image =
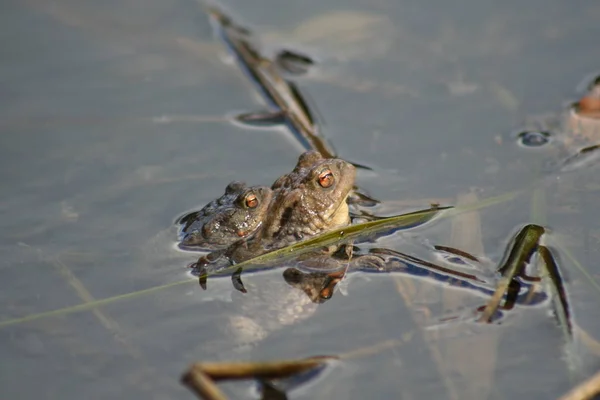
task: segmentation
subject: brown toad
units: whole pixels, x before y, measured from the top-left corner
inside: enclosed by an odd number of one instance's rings
[[[247,187],[243,182],[234,181],[227,186],[223,195],[209,203],[199,211],[189,213],[179,219],[178,223],[183,225],[180,232],[181,238],[180,247],[186,249],[208,249],[213,250],[227,247],[239,240],[248,236],[261,226],[272,197],[272,191],[268,187],[260,186]]]
[[[354,184],[355,176],[355,168],[349,163],[340,159],[325,159],[317,151],[308,151],[301,155],[293,171],[280,177],[272,186],[273,195],[262,223],[255,233],[245,240],[240,240],[224,251],[213,252],[199,261],[198,266],[202,267],[219,259],[224,254],[229,262],[238,263],[275,249],[281,248],[293,243],[329,230],[348,225],[350,221],[347,198]]]

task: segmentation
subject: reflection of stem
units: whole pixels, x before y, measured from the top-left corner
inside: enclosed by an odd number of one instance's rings
[[[417,316],[414,311],[413,300],[416,290],[413,282],[409,280],[401,280],[400,277],[396,277],[396,287],[398,292],[409,309],[412,317],[417,326],[420,326]],[[436,346],[429,346],[429,353],[432,359],[438,367],[438,368],[446,389],[450,398],[454,400],[459,398],[453,380],[449,378],[448,374],[445,374],[441,367],[442,365],[442,357],[439,350]],[[417,334],[423,335],[422,330]],[[427,313],[430,310],[426,309]]]
[[[493,387],[494,377],[496,369],[498,333],[493,331],[488,331],[485,335],[467,336],[460,335],[465,326],[458,324],[445,327],[444,335],[437,331],[426,331],[425,337],[441,376],[443,376],[445,385],[453,390],[449,393],[454,399],[472,398],[479,399],[489,398]],[[445,251],[475,263],[471,266],[478,272],[482,266],[478,258],[485,254],[483,239],[481,217],[479,211],[472,211],[457,215],[451,222],[451,231],[448,246],[434,246],[438,250]],[[445,310],[458,310],[463,307],[472,308],[466,299],[470,298],[469,293],[448,289],[441,287],[442,304]],[[457,207],[475,203],[479,201],[476,189],[458,194],[455,201]],[[478,383],[475,385],[456,385],[454,376],[462,376],[465,381]],[[463,355],[477,353],[477,362]]]
[[[563,280],[561,276],[560,271],[554,257],[549,249],[545,246],[540,246],[539,249],[540,256],[544,263],[545,268],[552,284],[551,286],[559,301],[559,307],[556,307],[556,313],[559,321],[566,331],[569,340],[572,338],[572,328],[570,307],[563,284]]]

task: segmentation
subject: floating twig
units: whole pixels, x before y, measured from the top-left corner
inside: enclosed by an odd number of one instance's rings
[[[209,6],[206,11],[214,23],[217,33],[234,54],[243,70],[256,85],[271,107],[280,112],[280,116],[298,140],[306,150],[314,149],[327,158],[334,158],[336,154],[332,147],[320,134],[312,114],[304,98],[295,84],[283,78],[278,72],[275,63],[261,54],[252,41],[251,33],[247,28],[237,25],[231,18],[215,7]],[[266,112],[265,119],[272,119],[273,112]],[[261,120],[255,113],[253,121]]]
[[[599,394],[600,394],[600,371],[588,379],[577,386],[561,397],[560,396],[559,400],[588,400]]]
[[[240,380],[251,379],[268,380],[284,378],[303,373],[322,367],[328,362],[334,360],[346,360],[364,357],[407,344],[413,337],[414,333],[407,333],[400,339],[389,340],[363,347],[335,356],[319,356],[302,359],[265,362],[231,362],[209,363],[193,363],[182,376],[181,382],[188,387],[200,398],[207,400],[228,400],[217,386],[215,382],[223,380]]]
[[[214,382],[224,380],[234,380],[257,379],[268,380],[272,379],[285,378],[298,374],[323,366],[328,360],[337,359],[337,357],[323,356],[303,359],[268,362],[234,362],[212,363],[197,363],[192,365],[183,375],[181,380],[183,384],[190,388],[198,397],[208,400],[226,400],[227,398],[219,389]]]
[[[227,398],[217,386],[214,381],[201,370],[197,369],[190,369],[182,378],[181,382],[196,394],[198,398],[209,400],[227,400]]]

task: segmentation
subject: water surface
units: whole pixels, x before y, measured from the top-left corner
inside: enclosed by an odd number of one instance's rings
[[[261,99],[218,41],[197,2],[180,0],[140,2],[32,1],[4,3],[0,15],[2,59],[0,63],[0,168],[4,195],[1,204],[0,325],[0,348],[5,360],[0,367],[0,398],[77,398],[90,393],[99,398],[192,398],[177,380],[189,363],[202,360],[258,360],[344,353],[394,340],[396,345],[345,361],[309,387],[292,392],[292,398],[468,398],[555,397],[598,369],[598,266],[597,169],[586,167],[565,175],[544,169],[561,152],[559,140],[539,149],[519,148],[514,134],[531,114],[558,113],[579,96],[578,85],[600,69],[597,46],[600,5],[583,1],[576,7],[557,0],[518,2],[437,1],[367,2],[304,1],[281,8],[273,0],[227,2],[224,6],[263,39],[266,50],[286,46],[309,52],[321,63],[298,83],[325,120],[323,131],[342,157],[374,168],[359,173],[357,183],[385,203],[377,212],[392,214],[428,206],[431,201],[452,205],[526,189],[512,200],[380,240],[377,244],[427,258],[430,243],[453,246],[486,258],[488,275],[500,261],[512,236],[526,222],[545,225],[565,276],[577,327],[574,343],[569,343],[547,306],[513,310],[494,326],[447,320],[486,303],[484,297],[404,276],[353,274],[333,298],[312,311],[292,324],[275,319],[261,323],[266,332],[242,337],[231,324],[274,302],[268,292],[287,292],[279,270],[244,276],[248,296],[235,292],[229,279],[212,279],[206,292],[192,282],[119,299],[96,308],[25,321],[20,318],[181,281],[196,255],[175,250],[175,218],[221,194],[229,180],[266,185],[293,166],[302,149],[283,129],[249,129],[230,123],[229,115],[264,108]],[[225,386],[233,398],[248,396],[252,388],[243,383]],[[342,29],[345,25],[356,26],[352,36]]]

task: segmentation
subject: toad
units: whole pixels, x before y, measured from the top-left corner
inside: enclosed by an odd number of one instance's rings
[[[184,249],[202,249],[213,250],[225,248],[256,231],[262,224],[272,197],[272,190],[264,186],[256,186],[248,187],[242,182],[234,181],[227,186],[223,195],[209,203],[199,211],[187,214],[179,219],[178,223],[183,225],[181,232],[182,237],[179,246]]]
[[[204,267],[225,257],[231,263],[239,263],[259,255],[291,244],[326,231],[349,225],[350,219],[347,198],[354,184],[355,176],[355,168],[349,163],[340,159],[325,159],[316,151],[307,151],[300,156],[293,171],[280,177],[272,186],[273,193],[262,223],[254,234],[235,243],[226,250],[213,252],[199,260],[197,267]]]

